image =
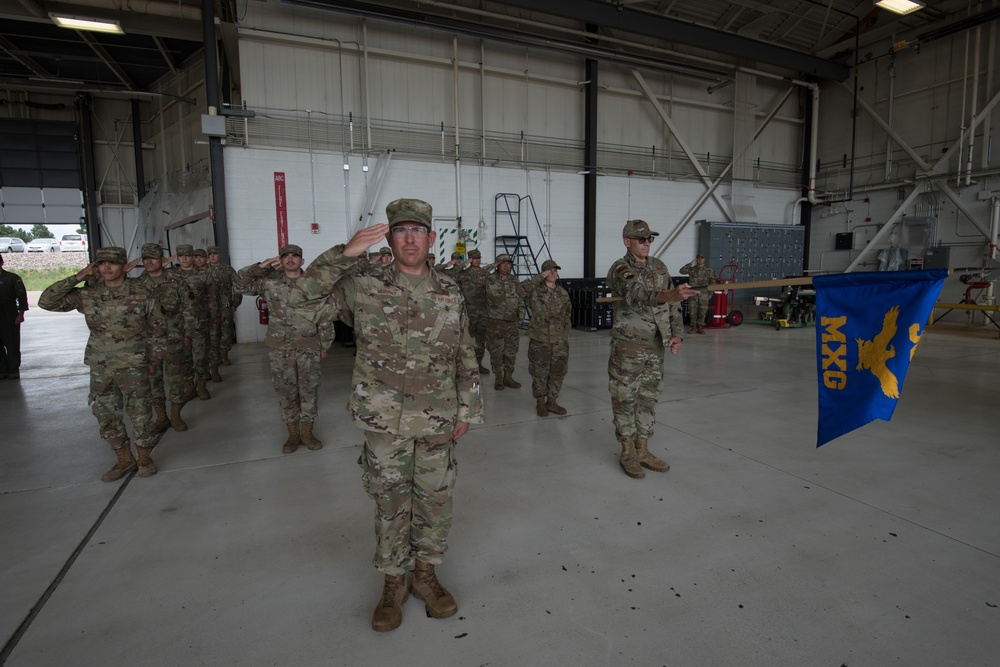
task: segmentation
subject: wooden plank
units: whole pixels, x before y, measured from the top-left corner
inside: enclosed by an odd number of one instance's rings
[[[730,283],[716,283],[700,289],[706,289],[710,291],[726,291],[744,289],[755,289],[775,287],[812,285],[812,277],[795,277],[791,278],[759,281],[753,281]],[[599,303],[605,303],[621,300],[621,297],[602,297],[595,300]]]
[[[938,302],[934,304],[934,309],[944,308],[973,311],[977,311],[1000,312],[1000,305],[971,304],[965,303],[944,303]]]

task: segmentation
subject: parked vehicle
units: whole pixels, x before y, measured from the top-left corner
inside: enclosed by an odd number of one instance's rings
[[[0,237],[0,252],[7,253],[16,252],[25,253],[26,244],[19,237]]]
[[[86,251],[86,236],[79,234],[63,234],[59,244],[62,251]]]
[[[60,242],[53,238],[37,238],[28,243],[27,248],[27,252],[56,252],[61,250],[59,243]]]

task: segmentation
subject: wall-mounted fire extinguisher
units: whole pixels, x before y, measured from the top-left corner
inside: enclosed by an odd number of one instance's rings
[[[256,301],[256,305],[259,312],[259,323],[266,326],[269,322],[269,311],[266,300],[262,297],[258,297]]]

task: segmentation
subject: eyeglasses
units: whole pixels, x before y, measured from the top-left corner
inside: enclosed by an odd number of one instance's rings
[[[654,237],[650,236],[648,237],[634,237],[631,239],[637,241],[641,244],[651,244]]]
[[[427,235],[429,231],[425,226],[395,226],[390,229],[391,236],[400,237],[404,236],[408,233],[415,237],[421,237]]]

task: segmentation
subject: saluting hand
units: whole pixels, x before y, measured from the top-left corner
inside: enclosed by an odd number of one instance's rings
[[[358,257],[369,248],[385,238],[389,228],[387,223],[381,223],[361,229],[357,232],[344,247],[343,255],[349,257]]]
[[[132,260],[125,265],[124,272],[127,274],[137,266],[140,261],[140,257]]]
[[[93,274],[96,267],[96,262],[92,262],[82,269],[75,274],[76,282],[79,282],[85,279],[87,275]]]

